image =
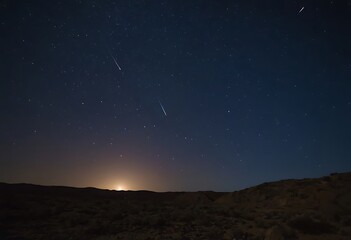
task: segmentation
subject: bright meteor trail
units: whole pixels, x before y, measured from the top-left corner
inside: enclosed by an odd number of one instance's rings
[[[299,10],[298,14],[300,14],[304,9],[304,7],[303,7]]]
[[[167,114],[160,100],[158,99],[159,104],[162,109],[163,112],[166,117],[167,115]]]
[[[115,56],[114,58],[111,54],[111,56],[113,59],[119,70],[121,70],[121,68],[117,62],[115,58]]]

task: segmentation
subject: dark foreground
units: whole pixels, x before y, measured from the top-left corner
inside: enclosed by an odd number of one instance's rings
[[[159,193],[143,191],[129,192],[119,192],[89,188],[49,187],[24,184],[10,184],[0,183],[0,240],[48,239],[57,240],[94,239],[105,240],[126,239],[130,240],[147,239],[179,239],[183,240],[198,239],[237,239],[262,239],[266,240],[299,239],[338,239],[347,240],[351,239],[351,173],[345,173],[332,175],[318,179],[288,180],[264,184],[251,188],[231,193],[200,192],[190,193]]]

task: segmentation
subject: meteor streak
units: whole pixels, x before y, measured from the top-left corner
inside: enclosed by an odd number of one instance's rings
[[[299,10],[298,14],[300,14],[304,9],[304,7],[303,7]]]
[[[159,104],[165,116],[167,116],[167,114],[160,100],[158,99]]]
[[[121,72],[121,68],[118,63],[116,59],[115,60],[115,56],[114,58],[111,54],[111,56],[113,59],[116,65]]]

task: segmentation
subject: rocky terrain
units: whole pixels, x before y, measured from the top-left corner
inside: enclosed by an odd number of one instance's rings
[[[88,239],[109,240],[126,239],[130,240],[153,239],[178,239],[182,240],[199,239],[226,239],[230,240],[259,239],[265,240],[322,239],[336,239],[347,240],[351,239],[351,173],[340,173],[316,179],[286,180],[264,184],[239,191],[228,193],[204,192],[174,192],[160,193],[145,191],[112,191],[89,188],[49,187],[26,184],[12,184],[0,183],[0,240],[50,239],[54,240],[69,239]]]

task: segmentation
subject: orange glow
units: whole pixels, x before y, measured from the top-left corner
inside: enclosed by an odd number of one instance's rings
[[[115,189],[115,190],[120,191],[124,191],[127,190],[123,187],[125,186],[118,185]]]

